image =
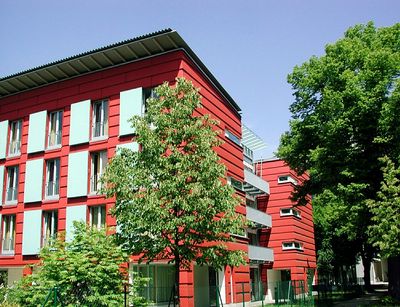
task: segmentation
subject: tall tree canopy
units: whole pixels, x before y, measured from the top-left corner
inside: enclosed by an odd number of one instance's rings
[[[143,117],[136,116],[131,121],[137,135],[136,140],[141,146],[141,150],[135,152],[124,150],[113,158],[103,177],[107,187],[106,192],[109,197],[116,196],[115,214],[120,230],[119,234],[124,247],[130,253],[141,256],[141,260],[148,262],[161,259],[170,259],[175,265],[175,282],[179,286],[179,269],[188,266],[194,261],[200,264],[209,264],[215,267],[226,265],[238,265],[243,263],[243,253],[239,251],[229,251],[225,242],[235,240],[228,233],[242,233],[244,225],[244,218],[235,212],[236,206],[240,205],[240,199],[235,197],[233,188],[225,183],[226,169],[213,149],[222,143],[217,137],[218,133],[214,128],[216,121],[211,119],[209,115],[201,115],[195,110],[201,107],[200,95],[192,83],[182,78],[178,78],[174,87],[165,83],[156,88],[154,98],[149,98],[146,103],[146,112]]]
[[[381,157],[388,155],[395,164],[399,166],[400,148],[399,101],[400,84],[399,80],[400,68],[400,23],[386,28],[375,28],[372,22],[365,25],[357,25],[348,29],[343,38],[332,44],[326,46],[324,56],[314,57],[300,66],[296,66],[288,79],[294,91],[295,100],[290,107],[292,118],[290,122],[290,130],[282,136],[278,156],[283,159],[300,174],[309,171],[310,179],[297,189],[295,197],[301,203],[306,194],[310,193],[316,196],[315,206],[323,206],[328,209],[323,220],[328,221],[334,217],[336,223],[326,223],[335,237],[346,238],[361,254],[365,268],[365,282],[369,286],[369,264],[376,250],[376,245],[368,234],[368,228],[377,221],[372,217],[376,214],[366,200],[377,200],[383,178]]]

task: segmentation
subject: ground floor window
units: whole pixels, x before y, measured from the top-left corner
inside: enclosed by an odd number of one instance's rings
[[[0,287],[7,287],[8,285],[8,271],[6,270],[1,270],[0,273]]]
[[[149,285],[139,291],[139,294],[154,303],[165,303],[169,302],[174,286],[174,273],[175,271],[174,266],[171,265],[161,264],[139,265],[131,264],[131,272],[136,272],[142,277],[146,277],[150,279],[148,284]],[[132,273],[132,279],[134,276]]]

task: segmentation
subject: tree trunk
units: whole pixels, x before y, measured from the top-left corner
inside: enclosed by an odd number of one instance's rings
[[[372,286],[371,285],[370,276],[371,262],[371,258],[363,254],[361,258],[362,258],[362,261],[364,269],[364,278],[365,290],[368,292],[373,292]]]
[[[175,303],[176,303],[178,307],[180,303],[180,291],[179,287],[180,283],[180,259],[179,255],[175,255],[175,273],[174,298]]]
[[[398,300],[400,300],[400,256],[395,256],[397,257],[392,257],[388,258],[388,272],[389,290],[389,294],[394,298]]]

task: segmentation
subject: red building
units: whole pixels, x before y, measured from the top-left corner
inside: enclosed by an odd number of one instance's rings
[[[269,182],[270,188],[270,194],[266,200],[266,211],[272,218],[273,226],[268,238],[268,246],[274,250],[274,262],[271,268],[268,269],[268,282],[272,283],[277,281],[296,280],[306,281],[308,277],[313,278],[315,274],[316,264],[316,257],[311,199],[305,206],[296,206],[296,204],[291,198],[295,186],[301,183],[303,178],[296,175],[282,160],[276,159],[259,161],[258,170],[263,178]]]
[[[251,152],[242,146],[242,128],[240,108],[176,31],[168,29],[121,42],[5,77],[0,79],[0,225],[1,229],[0,260],[0,275],[9,285],[28,271],[23,267],[37,261],[37,255],[41,247],[58,232],[65,231],[67,241],[71,238],[73,220],[83,220],[96,227],[105,226],[115,226],[115,219],[107,213],[113,205],[113,201],[98,194],[100,177],[108,161],[121,146],[138,151],[138,145],[134,140],[134,132],[127,121],[130,117],[144,113],[144,103],[153,88],[165,81],[173,83],[176,77],[185,77],[201,90],[203,108],[199,112],[207,113],[218,120],[224,144],[216,150],[227,167],[228,182],[236,188],[237,193],[248,200],[248,206],[241,206],[236,209],[254,223],[249,236],[242,234],[235,235],[238,240],[228,246],[232,249],[240,249],[249,254],[249,265],[233,268],[228,267],[218,272],[210,268],[193,265],[190,271],[181,271],[182,306],[205,306],[213,304],[215,293],[211,289],[218,286],[221,301],[226,304],[257,299],[249,281],[260,281],[266,264],[270,269],[274,259],[273,250],[268,247],[268,241],[258,242],[254,237],[258,230],[263,233],[271,233],[272,239],[275,235],[270,219],[274,216],[273,206],[268,205],[266,211],[254,206],[258,197],[269,198],[269,184],[258,175],[251,159],[245,159]],[[132,271],[138,271],[152,278],[154,289],[170,289],[173,284],[173,267],[162,261],[148,265],[129,264]],[[158,290],[148,294],[151,300],[163,305],[168,299],[171,292]],[[298,276],[300,264],[293,260]],[[281,261],[278,268],[286,268]],[[243,141],[252,139],[248,135]]]

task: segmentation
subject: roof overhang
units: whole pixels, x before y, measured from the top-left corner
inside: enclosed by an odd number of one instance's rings
[[[53,62],[1,78],[0,79],[0,98],[12,95],[68,79],[133,62],[140,60],[179,50],[183,50],[205,76],[215,87],[220,93],[238,113],[241,111],[238,105],[181,37],[175,30],[166,29],[157,32],[127,40],[110,45]]]
[[[264,149],[268,146],[267,145],[262,139],[262,138],[257,135],[251,130],[246,126],[242,123],[242,144],[247,147],[249,148],[253,151]]]

